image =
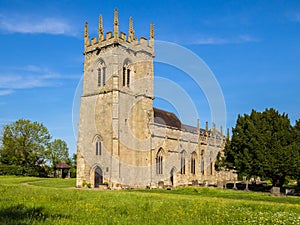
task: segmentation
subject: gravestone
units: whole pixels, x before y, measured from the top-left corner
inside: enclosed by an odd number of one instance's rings
[[[295,193],[295,189],[288,189],[288,187],[285,191],[285,194],[288,195],[294,195]]]
[[[192,180],[192,186],[198,186],[199,185],[198,180]]]
[[[164,188],[164,182],[163,181],[159,181],[158,184],[158,188]]]
[[[271,195],[274,196],[281,196],[280,189],[280,187],[272,187],[271,191]]]

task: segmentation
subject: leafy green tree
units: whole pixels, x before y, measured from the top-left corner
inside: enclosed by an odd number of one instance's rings
[[[293,178],[297,179],[297,183],[299,187],[300,185],[300,120],[297,120],[294,127],[294,137],[293,137],[295,141],[294,144],[294,149],[295,163],[293,164],[294,172],[295,176]]]
[[[221,171],[222,167],[223,169],[222,163],[223,165],[222,161],[222,157],[223,158],[221,154],[221,152],[218,152],[215,163],[215,170],[217,171]]]
[[[295,154],[295,147],[293,135],[293,130],[288,117],[286,114],[279,114],[275,109],[266,109],[263,113],[252,110],[251,115],[238,116],[237,122],[235,128],[232,129],[232,139],[226,144],[224,152],[225,163],[228,168],[235,168],[240,176],[258,176],[271,179],[274,186],[283,186],[287,176],[295,176],[295,165],[297,165]]]
[[[77,160],[77,154],[73,154],[71,158],[70,157],[69,165],[71,166],[70,170],[70,174],[72,178],[75,178],[76,176]]]
[[[48,146],[51,137],[47,129],[43,124],[36,122],[32,122],[29,120],[21,119],[9,124],[4,126],[2,134],[0,138],[2,143],[0,150],[0,161],[2,165],[7,165],[12,167],[10,168],[17,168],[17,174],[30,175],[42,175],[46,168],[45,163],[47,160],[49,155]],[[14,174],[14,171],[10,172]]]
[[[54,139],[49,145],[50,155],[50,159],[52,166],[54,166],[60,162],[63,161],[67,163],[68,163],[69,159],[69,150],[65,141],[58,139]]]

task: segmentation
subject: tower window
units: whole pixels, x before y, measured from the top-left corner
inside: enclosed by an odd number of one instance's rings
[[[131,87],[130,86],[132,68],[131,63],[129,59],[127,59],[124,61],[123,68],[123,75],[122,73],[123,77],[122,82],[123,86]]]
[[[106,84],[106,67],[104,62],[101,58],[100,61],[98,63],[97,78],[97,85],[98,87],[105,86]]]
[[[102,86],[101,85],[101,68],[99,68],[98,71],[98,87]]]
[[[104,67],[102,68],[103,74],[103,81],[102,82],[104,87],[106,84],[106,68]]]
[[[130,84],[130,69],[127,69],[127,85],[129,88]]]
[[[127,68],[123,67],[123,86],[127,85],[126,84],[126,69]]]
[[[102,147],[102,143],[100,141],[96,141],[96,155],[101,155]]]
[[[98,87],[105,86],[106,84],[106,67],[101,67],[103,68],[99,68],[98,71]]]
[[[130,85],[130,71],[131,73],[130,69],[125,66],[123,68],[123,86],[125,86],[129,87]]]

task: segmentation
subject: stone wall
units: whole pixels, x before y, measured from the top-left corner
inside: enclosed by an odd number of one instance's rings
[[[151,27],[150,40],[141,37],[140,42],[135,38],[131,19],[131,29],[130,38],[126,40],[126,34],[118,32],[118,22],[115,10],[114,27],[114,32],[109,32],[104,36],[103,29],[99,29],[99,39],[93,38],[89,39],[87,25],[85,25],[84,54],[84,78],[83,93],[81,98],[80,115],[78,130],[77,157],[77,187],[81,187],[84,181],[94,186],[96,170],[101,172],[102,182],[107,182],[111,186],[144,187],[149,186],[156,187],[160,184],[176,186],[181,185],[191,185],[206,182],[213,185],[220,177],[214,170],[214,164],[218,152],[224,149],[225,137],[213,127],[211,130],[192,127],[191,131],[181,128],[168,126],[154,122],[153,99],[153,84],[154,80],[153,67],[154,48],[153,44],[154,38],[153,24]],[[157,174],[157,155],[160,150],[162,154],[162,174]],[[185,157],[185,173],[181,171],[183,153]],[[101,146],[101,154],[96,154],[96,146]],[[196,169],[192,169],[193,160]]]

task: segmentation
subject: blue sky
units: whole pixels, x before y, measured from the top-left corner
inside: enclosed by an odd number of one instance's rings
[[[233,127],[238,114],[249,113],[254,109],[261,111],[268,107],[273,107],[288,114],[292,122],[300,118],[300,99],[300,1],[204,1],[194,0],[180,1],[170,0],[158,1],[114,0],[106,1],[62,0],[58,1],[28,0],[0,0],[0,116],[0,126],[24,118],[43,123],[49,130],[52,136],[67,141],[71,154],[76,151],[76,142],[73,134],[72,121],[72,107],[75,90],[82,76],[83,66],[83,28],[85,20],[89,22],[90,36],[97,36],[98,15],[102,12],[105,32],[112,30],[113,10],[116,6],[119,10],[120,30],[127,32],[129,16],[133,17],[136,36],[149,36],[149,22],[155,23],[155,39],[177,43],[189,49],[201,57],[213,72],[223,91],[227,112],[227,127]],[[164,76],[184,85],[194,100],[200,112],[202,127],[207,119],[211,124],[209,108],[202,93],[193,90],[193,86],[177,71],[162,65],[155,65],[155,75]],[[169,109],[169,105],[157,100],[155,105]],[[190,124],[190,121],[182,121]]]

